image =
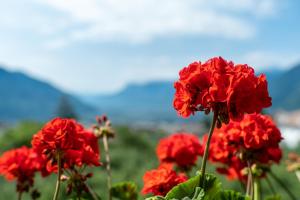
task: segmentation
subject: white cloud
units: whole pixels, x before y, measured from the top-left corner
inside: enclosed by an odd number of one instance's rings
[[[299,62],[300,58],[300,53],[286,53],[282,52],[262,51],[255,51],[247,53],[239,58],[239,60],[243,63],[247,63],[252,66],[257,70],[266,70],[274,68],[287,69],[292,67]]]
[[[55,0],[34,0],[41,5],[49,7],[62,13],[63,21],[68,21],[69,25],[63,34],[53,38],[49,42],[57,43],[57,39],[64,45],[79,40],[106,41],[117,41],[137,43],[150,41],[158,37],[167,36],[203,35],[221,38],[238,39],[247,39],[253,37],[257,32],[256,27],[251,21],[251,17],[260,16],[265,17],[275,13],[276,7],[275,0],[220,0],[216,1],[204,0],[165,0],[163,1],[157,0],[73,0],[69,1]],[[63,45],[51,45],[47,44],[47,47],[60,47]],[[247,13],[247,17],[242,16]]]

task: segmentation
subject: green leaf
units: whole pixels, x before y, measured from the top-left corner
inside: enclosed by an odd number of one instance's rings
[[[202,191],[198,189],[196,190],[200,182],[200,174],[188,180],[187,181],[176,186],[170,191],[167,194],[165,198],[167,200],[178,199],[182,199],[188,197],[197,200],[198,200],[196,195],[196,197],[193,195],[197,192],[201,192],[202,197],[203,195],[202,193],[205,193],[204,197],[200,199],[200,196],[199,199],[202,200],[210,200],[214,198],[218,193],[221,189],[221,183],[214,175],[208,174],[205,175],[205,186],[204,191]]]
[[[224,190],[220,192],[219,195],[219,197],[215,200],[250,200],[250,198],[246,197],[238,192],[231,190]]]
[[[196,187],[196,189],[193,197],[192,200],[203,200],[205,196],[205,193],[203,189],[199,187]]]
[[[112,196],[118,199],[123,200],[137,200],[138,194],[137,189],[137,185],[133,182],[121,182],[112,186],[111,191]]]
[[[147,200],[165,200],[165,198],[160,196],[153,196],[155,197],[151,197],[144,199]]]
[[[280,195],[276,194],[278,195],[274,195],[266,197],[265,200],[281,200],[282,199]]]

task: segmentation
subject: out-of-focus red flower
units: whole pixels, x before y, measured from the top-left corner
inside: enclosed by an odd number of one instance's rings
[[[243,136],[245,147],[248,149],[257,149],[268,146],[269,147],[277,147],[279,142],[282,140],[281,134],[279,130],[274,123],[270,117],[263,115],[247,115],[247,117],[241,123],[241,128],[243,132]]]
[[[205,111],[206,114],[217,109],[218,109],[220,120],[225,123],[229,123],[229,118],[235,120],[242,120],[244,113],[259,113],[264,108],[271,106],[271,99],[268,94],[267,83],[266,79],[264,75],[256,76],[253,69],[247,65],[235,65],[232,61],[229,62],[220,57],[215,57],[204,63],[199,62],[195,62],[182,69],[179,73],[179,80],[174,83],[176,91],[173,103],[173,106],[182,117],[188,117],[198,111]]]
[[[173,170],[166,167],[160,167],[157,169],[151,170],[146,172],[143,178],[144,184],[142,191],[143,194],[148,194],[150,193],[154,195],[159,195],[164,196],[175,186],[187,180],[187,177],[182,173],[178,174]]]
[[[245,173],[243,172],[247,166],[247,164],[246,163],[241,161],[238,157],[231,157],[230,164],[231,165],[226,165],[217,167],[216,169],[220,174],[224,174],[230,180],[237,180],[246,181],[247,179],[247,177]]]
[[[179,167],[184,168],[189,168],[195,164],[199,155],[200,155],[202,151],[202,147],[197,136],[192,134],[184,133],[177,133],[169,136],[160,140],[156,150],[158,158],[159,158],[160,162],[167,162],[176,163]]]
[[[33,186],[34,180],[34,175],[36,171],[38,171],[40,166],[39,163],[37,154],[31,149],[28,148],[24,146],[23,147],[16,149],[11,150],[4,152],[2,156],[0,158],[0,174],[4,176],[8,181],[17,180],[17,191],[20,192],[28,191],[31,186]]]
[[[226,173],[230,179],[235,178],[240,178],[246,175],[241,173],[243,168],[247,167],[247,162],[253,164],[264,165],[264,167],[269,166],[274,163],[279,163],[282,156],[282,152],[279,146],[279,144],[282,139],[280,131],[270,117],[259,114],[249,114],[245,116],[243,120],[239,122],[231,121],[228,125],[223,125],[220,129],[216,130],[212,137],[209,152],[209,159],[213,162],[221,163],[223,166],[218,169],[219,172]],[[207,135],[202,140],[206,141]]]
[[[91,132],[84,130],[83,126],[78,123],[75,120],[69,119],[56,118],[46,124],[38,133],[34,135],[32,141],[32,145],[36,152],[44,157],[47,161],[47,167],[48,171],[55,171],[57,167],[57,158],[59,153],[62,158],[64,168],[69,168],[75,165],[80,166],[84,164],[91,165],[100,165],[99,159],[100,155],[98,146],[97,139]]]

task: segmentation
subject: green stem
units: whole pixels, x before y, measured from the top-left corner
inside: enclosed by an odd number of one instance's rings
[[[297,178],[298,178],[299,183],[300,181],[300,170],[297,170],[295,173]]]
[[[19,192],[18,195],[18,200],[21,200],[22,198],[22,192]]]
[[[55,192],[53,198],[53,200],[57,200],[58,198],[58,196],[60,188],[60,184],[61,180],[60,181],[61,173],[61,169],[62,171],[61,166],[62,168],[61,163],[61,153],[58,153],[57,159],[58,167],[58,172],[56,185]]]
[[[208,138],[206,143],[205,150],[202,162],[200,173],[201,173],[200,180],[200,187],[204,188],[205,182],[205,177],[206,163],[208,158],[210,142],[212,137],[215,126],[217,121],[218,115],[218,110],[216,109],[213,116],[213,120],[209,131]]]
[[[297,200],[297,199],[285,184],[271,171],[269,171],[270,174],[273,179],[283,188],[290,197],[291,199],[296,200]]]
[[[106,156],[106,163],[107,179],[107,183],[109,198],[109,200],[112,200],[111,191],[112,180],[111,175],[110,161],[109,148],[108,143],[108,139],[106,134],[103,134],[103,139],[104,149]]]
[[[87,186],[88,191],[92,197],[93,199],[94,200],[99,200],[99,199],[93,189],[86,183],[85,184],[86,188]]]
[[[252,200],[255,199],[252,197],[254,197],[253,193],[254,185],[253,180],[253,176],[251,168],[251,164],[248,160],[247,162],[248,174],[247,183],[246,196],[247,194],[250,198],[251,197]]]
[[[260,182],[258,178],[254,178],[254,193],[253,197],[254,195],[254,200],[260,200],[261,198],[261,187]]]

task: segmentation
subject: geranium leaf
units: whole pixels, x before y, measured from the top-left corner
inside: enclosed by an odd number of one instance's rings
[[[219,198],[218,196],[217,200],[250,200],[250,198],[248,197],[246,197],[238,192],[231,190],[224,190],[219,193]]]
[[[200,199],[199,195],[199,200],[200,200],[213,199],[218,193],[221,189],[221,183],[214,175],[208,174],[205,175],[205,186],[202,192],[201,189],[197,189],[198,185],[199,187],[200,180],[200,174],[188,180],[187,181],[176,186],[170,191],[167,194],[165,198],[167,200],[178,199],[182,199],[188,197],[192,199],[196,198],[195,200],[198,200],[197,198],[198,198],[197,194],[194,196],[197,192],[203,196],[204,197]],[[201,193],[205,193],[205,195],[203,194]]]
[[[137,200],[138,193],[137,192],[137,187],[135,183],[131,182],[121,182],[112,186],[111,191],[111,195],[116,198],[122,200]]]

